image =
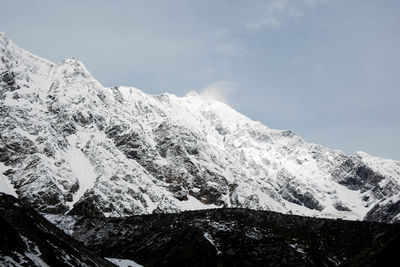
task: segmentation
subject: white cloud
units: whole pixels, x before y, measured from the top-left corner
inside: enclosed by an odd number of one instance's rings
[[[238,84],[234,82],[230,81],[217,81],[212,84],[207,86],[200,91],[199,95],[204,98],[207,99],[212,99],[227,103],[229,102],[229,98],[231,94],[238,90]]]
[[[265,3],[264,1],[259,3],[259,5],[261,12],[260,16],[254,20],[250,21],[245,24],[249,29],[256,30],[264,28],[277,28],[281,25],[288,20],[295,20],[303,16],[307,9],[313,8],[320,3],[321,3],[327,0],[273,0]]]

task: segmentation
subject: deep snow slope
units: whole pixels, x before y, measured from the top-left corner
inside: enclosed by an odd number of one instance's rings
[[[217,101],[202,98],[193,91],[183,97],[166,94],[153,96],[131,87],[105,88],[95,80],[81,62],[73,58],[54,64],[22,50],[4,35],[0,33],[0,159],[3,176],[15,189],[20,199],[29,203],[42,212],[110,216],[119,216],[223,207],[237,207],[268,210],[301,215],[359,220],[365,219],[390,222],[399,220],[400,162],[376,158],[360,152],[349,157],[339,151],[308,143],[291,131],[271,129],[240,114],[227,105]]]

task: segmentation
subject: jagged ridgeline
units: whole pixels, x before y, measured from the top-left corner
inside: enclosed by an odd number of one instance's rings
[[[193,92],[182,97],[166,94],[153,96],[131,87],[106,88],[96,81],[80,61],[72,58],[55,65],[20,48],[3,34],[0,34],[0,168],[2,191],[11,192],[40,211],[46,213],[63,213],[102,216],[123,216],[156,213],[171,213],[185,210],[227,207],[246,208],[320,217],[393,222],[400,220],[400,162],[374,157],[362,152],[347,156],[342,152],[306,142],[292,131],[271,129],[240,114],[224,103],[202,98]]]

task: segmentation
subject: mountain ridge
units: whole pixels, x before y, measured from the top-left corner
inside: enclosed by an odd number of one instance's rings
[[[42,212],[80,214],[102,216],[124,216],[162,212],[176,212],[184,210],[223,207],[238,207],[276,211],[301,215],[358,220],[366,218],[379,221],[394,222],[399,220],[400,162],[372,157],[363,152],[347,156],[340,151],[305,142],[301,137],[289,130],[275,130],[251,120],[225,104],[215,100],[205,99],[194,93],[179,97],[170,94],[148,95],[136,88],[120,86],[105,89],[78,59],[71,58],[57,64],[42,59],[18,47],[4,35],[0,36],[0,112],[3,119],[0,125],[0,160],[3,164],[2,179],[8,179],[13,184],[20,199],[29,203]],[[76,161],[75,156],[82,160]]]

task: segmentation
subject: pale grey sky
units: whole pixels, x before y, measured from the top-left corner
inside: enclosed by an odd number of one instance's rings
[[[293,130],[308,141],[339,149],[349,154],[360,149],[374,155],[400,160],[400,1],[392,0],[258,0],[236,1],[229,0],[179,1],[117,1],[1,0],[0,30],[22,47],[40,56],[56,62],[72,56],[79,58],[104,86],[130,85],[152,94],[170,92],[181,96],[192,90],[215,96],[228,103],[240,112],[272,128]]]

